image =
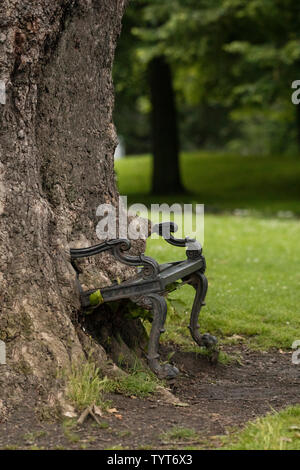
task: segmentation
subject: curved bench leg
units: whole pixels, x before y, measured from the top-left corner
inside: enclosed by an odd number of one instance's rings
[[[158,354],[160,334],[164,332],[164,324],[166,319],[167,309],[167,304],[165,299],[163,296],[156,294],[150,294],[146,296],[146,300],[149,301],[149,306],[153,313],[153,320],[150,335],[148,349],[148,353],[147,357],[149,366],[153,372],[157,374],[161,378],[165,378],[170,379],[176,377],[179,372],[177,368],[169,364],[160,364],[159,359],[159,352]]]
[[[196,291],[191,313],[190,320],[189,328],[191,335],[196,343],[201,347],[203,346],[209,349],[216,350],[217,338],[207,333],[203,334],[199,334],[199,327],[198,320],[201,309],[204,304],[205,299],[208,287],[208,282],[206,276],[202,272],[198,271],[192,275],[188,283],[194,287]]]

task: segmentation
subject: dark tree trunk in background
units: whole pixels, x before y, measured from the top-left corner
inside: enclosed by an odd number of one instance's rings
[[[163,57],[155,57],[149,64],[149,77],[152,111],[152,126],[153,160],[152,194],[169,194],[182,192],[179,164],[179,144],[175,98],[172,83],[172,76],[170,66]]]
[[[104,366],[107,357],[104,348],[84,333],[77,320],[80,305],[75,286],[75,273],[70,263],[69,247],[89,246],[98,242],[95,231],[97,222],[96,207],[103,202],[117,203],[118,195],[114,178],[113,157],[117,137],[112,123],[113,91],[111,73],[116,42],[120,29],[125,0],[2,0],[0,14],[0,79],[6,83],[6,105],[0,104],[0,337],[7,345],[7,365],[0,365],[0,420],[10,407],[22,399],[26,390],[33,387],[39,397],[49,398],[49,390],[55,390],[57,370],[65,367],[78,358],[92,345],[99,365]],[[117,277],[123,279],[132,273],[111,259],[108,253],[96,260],[84,262],[82,267],[87,277],[86,285],[90,287],[110,284]]]

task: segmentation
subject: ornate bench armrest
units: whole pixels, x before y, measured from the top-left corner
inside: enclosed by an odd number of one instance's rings
[[[187,237],[183,239],[179,239],[175,238],[172,234],[178,230],[177,224],[173,222],[162,222],[164,223],[155,224],[152,228],[152,233],[156,233],[163,237],[169,244],[179,247],[187,247],[187,256],[193,258],[201,255],[202,251],[201,244],[194,239]]]
[[[115,239],[113,240],[109,240],[99,244],[89,247],[85,248],[71,249],[70,250],[71,259],[75,259],[82,258],[95,255],[105,251],[110,250],[117,245],[121,245],[123,246],[123,250],[128,250],[130,247],[130,241],[127,239]]]
[[[143,266],[142,273],[145,278],[157,276],[159,272],[159,266],[157,262],[153,259],[143,254],[135,256],[124,253],[129,250],[131,246],[130,240],[126,239],[112,239],[104,242],[100,244],[85,248],[74,249],[70,249],[71,260],[74,261],[75,259],[87,257],[96,255],[105,251],[110,251],[116,259],[122,263],[134,267]]]

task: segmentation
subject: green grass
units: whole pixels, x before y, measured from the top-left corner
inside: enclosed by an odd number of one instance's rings
[[[137,361],[135,366],[129,373],[129,374],[123,377],[112,379],[106,379],[105,384],[105,390],[108,392],[113,392],[121,394],[127,396],[134,396],[142,398],[146,397],[154,393],[158,385],[162,385],[162,382],[149,370],[145,371],[142,365]]]
[[[300,450],[300,405],[289,407],[277,413],[270,414],[265,417],[261,418],[249,423],[243,430],[227,437],[223,438],[223,444],[222,449],[231,450]]]
[[[27,445],[28,444],[34,444],[36,440],[40,438],[41,437],[45,437],[47,434],[47,432],[43,430],[38,431],[30,432],[29,432],[24,435],[24,439]]]
[[[66,375],[66,395],[75,407],[80,411],[89,406],[94,404],[105,409],[109,405],[103,399],[103,393],[106,383],[106,379],[100,379],[99,370],[91,360],[80,362],[72,365],[71,370]]]
[[[299,338],[300,324],[300,242],[300,224],[298,220],[263,219],[252,217],[238,217],[226,215],[213,216],[208,214],[205,218],[205,235],[204,252],[207,262],[207,274],[209,286],[206,304],[202,311],[200,319],[201,330],[210,332],[230,343],[236,342],[236,335],[241,336],[251,347],[266,350],[272,347],[281,348],[290,348],[294,340]],[[193,287],[184,286],[169,295],[170,304],[164,339],[174,341],[185,346],[193,345],[187,327],[194,294]],[[146,253],[161,262],[178,259],[185,257],[184,250],[170,246],[165,241],[148,239]]]
[[[263,350],[274,348],[290,349],[293,341],[300,338],[300,221],[292,215],[300,215],[300,160],[290,158],[240,157],[227,155],[199,153],[183,154],[181,158],[182,176],[188,194],[179,196],[157,197],[150,196],[151,169],[151,157],[133,157],[117,161],[116,166],[120,194],[129,196],[129,202],[155,203],[191,202],[204,203],[208,209],[216,209],[218,216],[206,211],[204,253],[207,261],[208,293],[200,318],[201,331],[215,334],[222,343],[243,343],[252,348]],[[224,449],[300,449],[300,406],[295,406],[249,423],[244,430],[224,437]],[[194,292],[190,286],[185,286],[170,294],[166,331],[162,337],[164,341],[173,341],[181,345],[186,350],[196,350],[187,328]],[[146,253],[161,262],[185,258],[184,250],[170,246],[162,240],[148,239]],[[223,360],[230,367],[231,357]],[[235,209],[247,209],[247,211],[236,211],[232,214]]]
[[[251,212],[244,216],[225,214],[213,215],[209,213],[205,215],[205,230],[204,253],[207,261],[209,286],[207,304],[201,315],[201,328],[222,338],[224,342],[232,343],[245,340],[250,346],[261,349],[278,348],[290,348],[293,341],[299,337],[300,323],[300,226],[298,218],[263,217],[263,215],[288,210],[300,213],[300,159],[282,158],[247,157],[202,153],[182,154],[181,161],[183,179],[187,189],[193,193],[194,202],[210,204],[219,209],[231,209],[244,207],[262,210],[259,218]],[[116,162],[120,194],[130,194],[133,199],[140,194],[141,200],[150,203],[150,198],[151,158],[146,156],[123,159]],[[194,293],[191,287],[185,286],[169,295],[169,311],[165,339],[174,341],[187,347],[193,347],[186,327]],[[184,258],[183,250],[169,245],[160,239],[148,239],[146,253],[161,262]],[[168,198],[161,196],[159,202],[170,202]],[[177,201],[184,202],[186,197],[177,196]]]
[[[199,440],[199,436],[195,430],[193,429],[174,426],[172,429],[164,433],[160,436],[161,440],[170,442],[175,441],[198,440]]]
[[[236,354],[229,354],[221,350],[220,350],[218,354],[218,358],[217,360],[219,364],[227,365],[235,363],[242,365],[242,361],[241,356],[235,353]],[[185,346],[181,349],[185,352],[192,352],[196,354],[196,355],[203,356],[211,359],[212,353],[213,352],[204,347],[199,347],[199,346],[195,344],[190,346],[190,345],[186,346],[182,345]],[[186,342],[184,338],[183,343]]]
[[[111,403],[103,398],[106,393],[114,392],[128,396],[134,396],[143,398],[154,393],[158,385],[164,384],[149,370],[145,371],[141,363],[137,360],[135,366],[126,376],[112,379],[105,377],[101,377],[100,371],[90,358],[86,361],[81,361],[72,365],[71,370],[63,373],[66,381],[66,396],[77,410],[81,411],[92,405],[96,405],[106,410]],[[66,421],[71,424],[71,419]]]
[[[177,201],[186,202],[196,201],[205,204],[209,209],[228,210],[233,210],[237,208],[257,210],[269,214],[273,214],[283,211],[282,216],[288,216],[290,211],[300,215],[300,158],[282,157],[266,157],[250,156],[244,157],[232,155],[216,154],[204,152],[194,152],[181,154],[181,169],[183,182],[188,194],[180,196],[154,197],[149,195],[151,187],[152,160],[150,156],[138,156],[117,160],[115,165],[120,193],[129,197],[129,202],[142,202],[146,204]]]
[[[80,435],[74,431],[77,425],[76,420],[67,418],[63,421],[62,426],[63,432],[65,437],[72,443],[76,443],[80,441]]]
[[[154,393],[157,386],[158,382],[157,380],[151,378],[147,372],[138,372],[127,375],[128,376],[117,379],[107,379],[106,384],[106,391],[118,393],[127,396],[134,396],[143,398],[149,395]]]
[[[209,213],[205,215],[205,229],[204,252],[207,262],[207,274],[209,285],[207,305],[202,312],[200,322],[202,330],[215,334],[225,342],[233,343],[244,341],[251,347],[266,350],[272,347],[289,349],[294,340],[299,338],[300,322],[300,236],[300,224],[297,218],[262,217],[270,210],[300,209],[300,161],[289,158],[241,157],[200,153],[181,155],[183,178],[189,190],[194,191],[196,202],[212,203],[218,208],[246,207],[263,209],[260,218],[251,214],[240,216],[229,214],[213,215]],[[187,329],[194,293],[192,287],[185,286],[169,295],[169,311],[164,339],[174,341],[188,348],[193,346]],[[143,190],[146,194],[150,187],[151,159],[147,156],[127,158],[116,162],[120,193],[134,196]],[[148,239],[146,253],[162,262],[184,258],[183,250],[169,245],[160,239]],[[167,198],[161,197],[160,202],[169,202]]]
[[[124,395],[129,396],[145,397],[151,394],[153,394],[157,386],[157,381],[153,380],[149,376],[146,372],[137,372],[139,373],[130,374],[126,377],[114,381],[114,391]]]

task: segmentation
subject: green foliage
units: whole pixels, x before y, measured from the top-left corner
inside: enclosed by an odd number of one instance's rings
[[[138,306],[132,302],[128,302],[126,306],[126,312],[123,314],[128,318],[130,318],[134,319],[139,318],[145,321],[146,320],[150,322],[152,322],[153,318],[153,316],[152,312],[143,308]]]
[[[149,124],[147,118],[150,108],[147,80],[147,65],[154,56],[164,55],[172,66],[180,119],[181,141],[185,149],[196,147],[217,148],[229,145],[229,149],[242,153],[257,152],[270,155],[275,151],[283,153],[297,153],[297,139],[296,108],[291,102],[291,83],[299,78],[300,62],[299,18],[298,2],[294,0],[257,0],[249,2],[236,0],[145,0],[133,0],[127,9],[115,64],[116,101],[117,105],[115,117],[118,130],[129,144],[128,153],[149,151]]]
[[[137,305],[133,302],[129,300],[126,300],[122,307],[123,309],[123,314],[125,318],[129,318],[134,319],[139,318],[142,320],[152,322],[153,318],[153,316],[152,312],[141,307]],[[111,313],[116,313],[117,310],[120,309],[120,304],[119,300],[114,302],[109,302],[106,304],[108,308],[113,312]]]
[[[182,288],[182,282],[180,281],[176,281],[172,283],[167,285],[166,287],[166,291],[169,292],[171,292],[180,288],[181,286]]]
[[[103,303],[103,298],[101,293],[99,289],[98,290],[89,295],[90,304],[95,307]]]

